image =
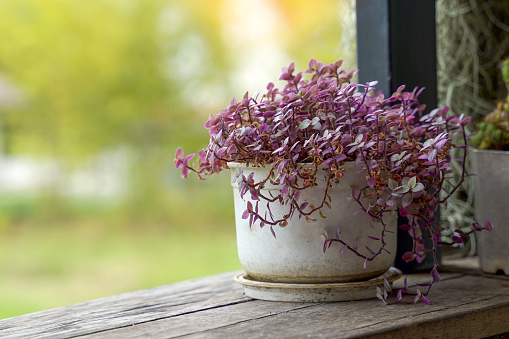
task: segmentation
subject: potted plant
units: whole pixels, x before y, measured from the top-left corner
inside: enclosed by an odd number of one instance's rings
[[[500,273],[509,275],[509,249],[508,245],[509,239],[509,211],[506,204],[509,193],[509,138],[509,92],[506,98],[498,102],[493,112],[487,115],[477,126],[477,133],[470,139],[473,145],[472,152],[472,167],[475,174],[475,191],[474,195],[476,219],[481,220],[490,219],[498,227],[488,234],[479,234],[479,253],[481,269],[485,272],[495,274]],[[501,63],[502,77],[506,86],[509,91],[509,57]]]
[[[286,83],[282,91],[270,82],[265,93],[252,96],[246,93],[242,100],[233,99],[227,107],[216,115],[212,115],[205,125],[210,135],[209,145],[199,152],[198,165],[190,164],[193,154],[187,156],[178,148],[175,163],[186,178],[191,170],[201,179],[227,169],[231,169],[234,189],[239,258],[252,283],[261,282],[265,292],[282,285],[294,294],[315,285],[330,288],[352,284],[352,289],[359,288],[355,280],[367,281],[388,271],[395,254],[396,210],[409,221],[404,227],[414,240],[413,250],[402,255],[405,261],[422,261],[428,251],[435,253],[437,246],[445,244],[439,239],[442,228],[433,226],[434,212],[453,192],[443,195],[443,186],[449,179],[451,171],[451,151],[458,148],[466,158],[465,126],[471,118],[449,116],[447,107],[435,109],[423,116],[425,107],[417,101],[422,89],[405,92],[403,85],[389,97],[373,93],[376,82],[357,84],[351,81],[356,71],[348,72],[341,68],[342,61],[326,65],[313,59],[305,73],[296,73],[294,63],[283,69],[280,79]],[[436,259],[426,291],[410,292],[406,287],[396,293],[399,300],[405,292],[428,303],[427,295],[432,284],[439,280]],[[379,298],[385,301],[390,291],[389,278],[376,279]],[[431,248],[425,248],[423,238],[425,232],[434,240]],[[452,241],[458,243],[469,234],[459,231]],[[457,134],[462,135],[463,145],[453,143]],[[473,230],[490,229],[491,225],[482,226],[476,223]],[[363,296],[347,296],[347,300]],[[289,254],[285,250],[296,250]]]

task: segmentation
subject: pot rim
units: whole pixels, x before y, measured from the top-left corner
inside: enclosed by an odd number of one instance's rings
[[[484,149],[474,148],[476,147],[470,147],[470,151],[476,153],[483,153],[500,154],[508,154],[509,156],[509,151],[503,150]]]
[[[272,167],[272,163],[265,166],[258,166],[246,165],[246,163],[236,162],[227,162],[227,165],[229,169],[235,168],[239,168],[262,169],[266,169]],[[342,166],[346,169],[347,168],[356,168],[360,166],[361,164],[355,166],[354,161],[343,161],[343,162]],[[297,163],[303,167],[307,166],[311,167],[314,167],[314,164],[310,163]],[[319,170],[320,169],[328,169],[328,165],[318,165]]]

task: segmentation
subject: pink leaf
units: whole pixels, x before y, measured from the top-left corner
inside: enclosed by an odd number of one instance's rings
[[[392,288],[390,284],[386,278],[384,278],[384,287],[387,291],[391,291],[392,289]]]
[[[461,238],[457,236],[452,236],[452,241],[455,243],[463,243],[463,242],[462,238]]]
[[[355,241],[354,245],[353,249],[354,247],[354,250],[357,250],[359,246],[360,241],[358,237]]]
[[[407,262],[410,262],[414,260],[416,256],[415,257],[415,253],[411,252],[407,252],[403,254],[402,259]]]
[[[432,277],[434,282],[439,282],[440,280],[440,276],[436,268],[433,268],[431,272]]]
[[[374,188],[376,183],[376,181],[374,177],[370,177],[367,182],[367,183],[369,187]]]
[[[403,208],[405,208],[411,204],[413,200],[412,194],[405,194],[402,199],[402,204]]]
[[[400,300],[402,300],[402,290],[400,289],[397,294],[397,298],[398,302]]]
[[[177,159],[182,159],[184,154],[182,149],[179,146],[176,152],[175,157]]]
[[[185,163],[183,168],[182,166],[182,173],[185,179],[186,178],[187,180],[188,176],[188,168]]]
[[[347,157],[345,154],[341,153],[342,154],[339,154],[335,156],[335,160],[339,162],[342,161],[343,161],[348,158]]]

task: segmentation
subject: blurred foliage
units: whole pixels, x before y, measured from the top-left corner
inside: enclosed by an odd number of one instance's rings
[[[345,59],[347,67],[354,67],[356,55],[355,31],[351,26],[355,24],[354,18],[355,14],[353,2],[348,0],[340,1],[324,1],[319,3],[310,1],[277,0],[273,1],[280,9],[282,15],[281,32],[284,47],[296,62],[300,64],[300,68],[304,69],[310,59],[314,58],[325,63],[333,63],[339,58]]]
[[[481,149],[504,150],[509,150],[509,57],[507,57],[500,62],[500,74],[506,88],[507,92],[505,95],[505,99],[498,101],[497,105],[492,112],[485,116],[481,122],[477,124],[477,132],[471,139],[472,144],[476,147]]]
[[[230,62],[235,55],[223,30],[224,18],[222,14],[234,1],[178,1],[146,0],[116,1],[98,0],[91,2],[57,0],[49,2],[44,0],[3,0],[0,4],[0,32],[5,43],[0,45],[0,73],[22,90],[24,104],[3,117],[8,133],[10,151],[49,155],[68,160],[85,159],[109,147],[124,145],[145,151],[146,146],[185,142],[190,123],[182,130],[183,121],[189,121],[201,129],[202,123],[196,124],[197,107],[191,102],[209,87],[228,87],[228,73],[232,71]],[[270,2],[279,16],[280,25],[274,36],[293,61],[305,64],[312,57],[331,63],[338,57],[338,44],[341,32],[338,1],[331,1],[317,6],[307,1],[278,0]],[[200,107],[204,112],[197,121],[218,108]]]
[[[202,127],[208,116],[225,107],[233,96],[241,97],[257,76],[256,88],[263,91],[268,81],[276,81],[281,68],[294,61],[304,69],[311,57],[329,63],[341,58],[352,59],[355,52],[352,44],[341,50],[343,19],[351,0],[321,0],[319,5],[306,0],[96,0],[92,1],[46,0],[0,0],[0,76],[20,92],[20,104],[0,107],[0,149],[7,155],[23,154],[57,160],[63,170],[62,176],[93,161],[96,157],[112,151],[127,155],[125,189],[120,196],[108,204],[96,198],[76,199],[62,193],[61,182],[36,196],[0,196],[0,213],[1,275],[11,277],[1,286],[6,296],[10,289],[36,279],[46,290],[34,291],[20,302],[21,293],[13,293],[13,300],[0,300],[3,306],[14,305],[0,316],[12,315],[119,292],[113,288],[91,293],[63,287],[81,277],[93,287],[104,283],[100,279],[94,284],[95,276],[84,278],[92,260],[101,273],[112,268],[122,260],[148,261],[157,278],[144,280],[138,276],[151,275],[139,264],[129,273],[127,263],[115,281],[130,277],[122,290],[137,289],[235,268],[238,260],[224,244],[234,238],[231,189],[228,174],[203,182],[193,179],[181,180],[179,171],[173,169],[173,154],[179,145],[189,153],[207,145],[209,133]],[[118,259],[102,261],[92,254],[95,245],[110,249],[106,255]],[[203,261],[186,270],[177,264],[176,256]],[[44,276],[59,277],[50,283],[43,283]],[[91,238],[81,233],[85,231],[100,234]],[[245,79],[238,77],[247,69],[252,70]]]
[[[0,2],[0,31],[6,43],[0,45],[0,72],[22,90],[24,104],[6,116],[6,122],[9,133],[11,151],[51,155],[68,160],[85,159],[107,148],[126,144],[135,148],[143,147],[149,144],[164,145],[178,129],[171,121],[176,118],[192,119],[193,114],[181,95],[181,80],[173,76],[168,61],[177,50],[186,30],[178,31],[166,38],[159,26],[165,2],[152,0],[138,1],[99,1],[89,2],[56,0],[49,2],[42,0],[7,0]],[[223,49],[218,38],[209,45],[219,47],[207,50],[207,59],[221,70]],[[207,33],[214,32],[218,35],[219,26],[211,27],[197,15],[188,22],[196,24],[195,28]]]
[[[43,228],[33,223],[0,232],[0,290],[0,319],[25,313],[81,302],[100,297],[161,285],[211,274],[240,269],[236,254],[234,227],[227,229],[218,225],[210,225],[211,228],[199,233],[182,232],[168,229],[152,230],[137,230],[111,229],[107,222],[101,221],[82,220],[71,224],[63,222],[45,224]]]
[[[202,126],[208,115],[216,112],[229,102],[231,96],[244,94],[230,76],[241,68],[251,67],[249,58],[238,49],[257,50],[255,43],[271,40],[283,56],[278,69],[270,70],[274,77],[279,73],[279,68],[295,61],[304,67],[311,57],[330,63],[340,57],[352,57],[351,45],[346,51],[339,51],[342,25],[340,14],[346,7],[343,1],[327,0],[319,7],[307,1],[274,0],[265,2],[267,9],[274,17],[275,25],[269,36],[257,36],[257,28],[267,24],[256,21],[249,34],[242,26],[254,4],[239,0],[201,1],[167,0],[138,0],[122,1],[98,0],[91,2],[56,0],[2,0],[0,4],[0,32],[5,43],[0,45],[0,74],[21,91],[22,103],[2,110],[0,125],[3,129],[4,149],[9,153],[25,153],[58,159],[63,167],[82,165],[105,150],[126,149],[130,156],[126,195],[120,210],[128,218],[168,218],[166,192],[173,189],[167,179],[174,150],[178,145],[191,152],[207,144],[208,135]],[[52,197],[56,209],[61,208],[57,196],[59,187],[55,187]],[[263,85],[276,79],[263,79]]]

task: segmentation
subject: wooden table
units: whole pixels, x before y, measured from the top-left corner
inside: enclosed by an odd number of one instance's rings
[[[165,286],[118,295],[60,308],[0,320],[0,338],[76,338],[188,338],[354,338],[358,337],[403,338],[439,337],[444,338],[481,338],[509,332],[509,281],[508,277],[483,275],[469,263],[461,262],[446,266],[446,272],[441,273],[442,281],[434,287],[430,295],[431,305],[420,303],[390,301],[389,305],[385,305],[378,299],[350,302],[318,303],[298,303],[261,301],[245,297],[241,286],[233,282],[233,277],[236,272],[226,273]],[[428,274],[413,274],[408,276],[410,284],[428,280]],[[401,285],[401,279],[394,284]]]

